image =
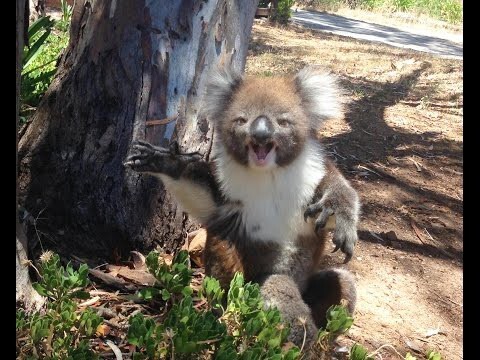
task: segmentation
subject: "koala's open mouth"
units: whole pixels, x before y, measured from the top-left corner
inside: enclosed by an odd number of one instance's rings
[[[252,149],[256,155],[259,160],[265,160],[265,159],[270,151],[271,151],[273,147],[273,143],[269,143],[265,145],[263,145],[251,144]]]
[[[273,155],[274,151],[271,151],[275,148],[273,143],[268,143],[264,145],[260,145],[255,143],[250,143],[248,147],[249,148],[250,158],[256,166],[264,166],[269,164],[273,160]]]

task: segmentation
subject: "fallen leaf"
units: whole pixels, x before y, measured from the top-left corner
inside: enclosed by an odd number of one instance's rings
[[[163,254],[159,255],[161,256],[166,265],[168,265],[168,266],[172,265],[174,256],[170,254]]]
[[[99,270],[93,269],[89,269],[89,273],[98,279],[99,279],[108,285],[114,287],[118,289],[131,291],[137,289],[137,287],[132,284],[128,283],[124,280],[115,276],[113,276],[110,274],[105,273]]]
[[[99,337],[104,337],[108,335],[111,331],[111,329],[108,325],[104,324],[99,324],[96,330],[96,336]]]
[[[283,351],[287,351],[294,347],[295,345],[295,344],[291,342],[287,342],[283,344],[282,349]]]
[[[341,353],[345,354],[349,353],[350,350],[349,349],[347,346],[339,346],[335,347],[334,351],[337,353]]]
[[[207,234],[206,230],[202,228],[196,234],[191,241],[189,245],[188,250],[191,260],[200,267],[204,267],[203,258],[203,253],[205,246]]]
[[[118,272],[118,276],[127,280],[131,281],[140,285],[150,286],[154,285],[156,280],[154,276],[148,272],[147,271],[139,270],[133,270],[127,267],[122,267]]]
[[[438,328],[436,329],[428,329],[425,334],[425,336],[426,338],[436,335],[440,332],[440,329]]]
[[[130,251],[130,254],[132,258],[134,266],[135,269],[140,270],[147,270],[147,268],[145,262],[146,260],[144,255],[137,251]]]
[[[99,296],[95,296],[83,302],[78,305],[79,307],[83,307],[90,306],[96,303],[96,302],[100,300],[100,298]]]
[[[122,267],[122,266],[117,265],[113,265],[109,264],[105,267],[109,275],[116,276],[117,276],[119,271]]]
[[[420,240],[423,244],[427,244],[427,243],[423,237],[421,232],[420,230],[415,224],[413,220],[411,220],[411,226],[413,229],[415,233]]]
[[[421,348],[415,341],[411,340],[406,340],[405,342],[408,348],[409,348],[418,353],[420,353],[422,352]]]

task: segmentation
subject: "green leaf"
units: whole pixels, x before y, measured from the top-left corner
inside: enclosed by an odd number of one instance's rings
[[[45,287],[38,283],[32,283],[33,288],[41,295],[44,296],[48,296],[47,292],[45,288]]]
[[[47,29],[24,54],[23,63],[23,68],[28,67],[29,64],[40,54],[40,50],[43,45],[50,34],[51,33],[51,29]]]
[[[405,360],[417,360],[416,357],[413,356],[408,352],[405,357]]]
[[[146,300],[150,300],[159,295],[160,294],[160,290],[156,288],[151,287],[147,287],[147,288],[142,289],[138,292],[138,296],[143,299]]]
[[[168,301],[166,300],[170,299],[171,295],[169,291],[165,289],[162,289],[161,294],[162,294],[162,298],[164,301]]]
[[[30,39],[34,37],[41,29],[47,29],[52,27],[54,23],[54,21],[48,16],[44,16],[46,17],[41,17],[39,18],[33,23],[29,26],[28,33],[28,38]]]
[[[352,347],[350,351],[350,360],[374,360],[374,359],[368,356],[368,352],[367,351],[364,347],[359,344],[355,343]]]
[[[441,354],[433,350],[429,350],[426,355],[428,360],[442,360]]]
[[[83,299],[88,299],[90,298],[90,294],[88,292],[81,290],[79,290],[74,292],[70,295],[74,298]]]
[[[181,292],[183,296],[188,297],[186,296],[191,296],[193,292],[193,289],[189,286],[185,286],[182,290],[182,292]]]

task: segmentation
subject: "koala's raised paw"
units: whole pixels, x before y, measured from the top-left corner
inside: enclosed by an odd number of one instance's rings
[[[129,155],[124,163],[124,166],[129,167],[138,172],[160,172],[161,167],[159,163],[163,157],[168,156],[171,150],[155,146],[147,142],[143,141],[136,141],[132,143],[132,148],[134,151],[134,153]]]
[[[197,161],[201,160],[201,155],[197,153],[180,153],[178,143],[173,141],[168,148],[156,146],[144,141],[139,140],[132,143],[132,147],[135,153],[129,155],[124,163],[124,166],[129,167],[138,172],[162,173],[171,176],[177,176],[189,162]]]
[[[349,262],[352,258],[355,245],[358,239],[357,231],[358,213],[358,201],[355,195],[353,201],[345,201],[345,203],[339,203],[338,199],[346,199],[343,197],[339,197],[332,194],[325,194],[320,200],[309,205],[304,213],[304,218],[306,222],[308,218],[315,218],[315,232],[317,233],[324,229],[327,224],[330,217],[335,215],[335,224],[333,240],[336,248],[331,252],[335,252],[340,249],[345,255],[344,263]]]

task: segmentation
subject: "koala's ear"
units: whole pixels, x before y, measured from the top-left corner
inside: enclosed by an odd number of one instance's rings
[[[227,109],[234,92],[242,82],[242,78],[241,74],[232,69],[231,66],[222,65],[214,68],[210,73],[208,77],[203,100],[203,109],[210,120],[215,121],[219,120],[221,118],[221,114]]]
[[[339,118],[343,117],[344,111],[344,106],[346,102],[345,96],[335,76],[325,71],[318,67],[310,66],[299,71],[294,79],[297,91],[301,98],[304,108],[309,115],[312,121],[311,126],[315,129],[319,127],[325,120],[332,118]]]

